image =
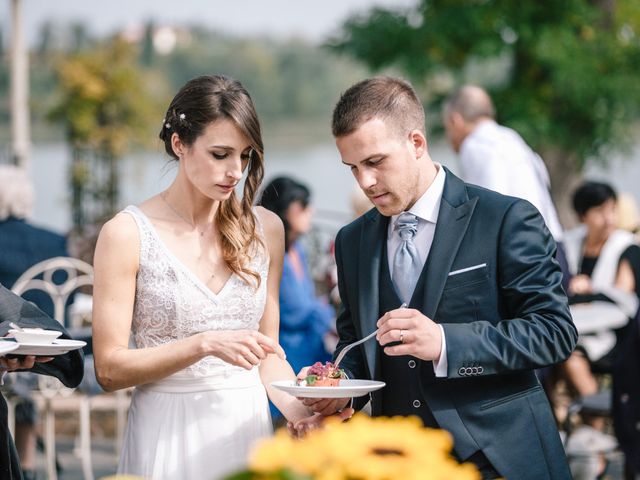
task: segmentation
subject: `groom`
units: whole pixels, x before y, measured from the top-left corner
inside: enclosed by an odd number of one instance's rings
[[[556,246],[538,211],[528,202],[463,183],[447,169],[431,160],[427,146],[423,107],[411,85],[402,80],[380,76],[355,84],[342,95],[333,112],[333,133],[343,161],[376,208],[344,227],[335,239],[339,289],[344,308],[336,322],[340,339],[336,351],[378,329],[377,337],[349,353],[342,362],[350,377],[383,380],[387,386],[371,395],[372,415],[418,415],[427,426],[446,429],[453,435],[455,455],[461,460],[476,463],[485,478],[532,479],[571,479],[551,409],[533,370],[567,359],[578,339],[561,285],[561,272],[553,257]],[[327,415],[346,407],[349,399],[305,399],[305,403],[315,411]],[[367,398],[353,403],[360,408]]]

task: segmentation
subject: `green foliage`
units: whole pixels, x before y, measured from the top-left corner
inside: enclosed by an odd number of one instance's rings
[[[334,101],[345,88],[368,73],[365,68],[349,58],[340,58],[325,49],[298,38],[279,40],[263,37],[244,38],[223,34],[203,27],[189,26],[173,28],[178,43],[168,55],[154,49],[154,37],[157,27],[150,21],[139,40],[120,46],[127,54],[111,52],[116,62],[123,61],[117,70],[128,69],[125,74],[138,78],[132,83],[131,96],[141,102],[144,96],[153,98],[153,114],[136,123],[144,139],[155,140],[166,107],[172,96],[187,80],[201,74],[222,73],[238,78],[250,92],[265,127],[276,130],[279,138],[298,141],[298,135],[318,139],[317,126],[321,124],[324,136],[329,137],[328,120]],[[86,116],[93,116],[102,110],[96,106],[101,99],[75,99],[76,92],[83,96],[88,93],[61,71],[78,68],[82,76],[76,83],[86,80],[104,85],[116,74],[106,53],[114,41],[96,38],[81,24],[64,25],[50,22],[42,25],[37,43],[30,56],[31,108],[34,142],[54,139],[64,130],[71,138],[77,134],[84,143],[93,127],[87,123]],[[8,64],[0,62],[0,128],[0,141],[8,136],[9,109]],[[67,120],[65,112],[67,108],[77,119]],[[140,96],[135,92],[141,82],[143,86]],[[47,116],[55,122],[46,122]]]
[[[76,147],[90,147],[100,151],[109,156],[120,157],[135,140],[142,141],[148,133],[146,126],[157,112],[146,88],[143,73],[134,63],[135,52],[131,45],[120,40],[116,40],[100,47],[61,58],[56,67],[59,92],[59,100],[50,113],[51,120],[63,123],[69,142]]]
[[[419,88],[424,87],[430,92],[429,101],[433,106],[457,84],[467,82],[483,84],[494,97],[501,121],[515,128],[537,149],[564,151],[576,157],[579,169],[590,156],[603,159],[611,149],[623,147],[630,139],[630,124],[640,116],[640,84],[637,77],[640,64],[640,3],[635,0],[600,1],[582,0],[559,0],[514,2],[507,0],[420,0],[416,8],[402,11],[377,9],[365,16],[352,18],[345,23],[343,36],[330,41],[331,48],[354,56],[374,69],[395,66],[406,72]]]
[[[326,51],[299,39],[282,40],[278,41],[267,38],[242,38],[229,36],[201,28],[189,28],[190,41],[180,43],[174,51],[165,57],[158,57],[153,65],[168,80],[171,90],[176,91],[188,80],[198,75],[216,73],[227,74],[241,81],[250,93],[262,120],[279,120],[304,117],[326,121],[331,111],[333,100],[338,98],[340,92],[364,75],[364,69],[352,61],[338,58]]]
[[[156,111],[144,73],[135,63],[137,53],[131,44],[116,39],[103,45],[61,57],[55,66],[59,97],[56,105],[50,110],[50,119],[63,125],[73,152],[73,159],[70,172],[72,215],[74,226],[81,229],[88,223],[99,222],[113,214],[118,207],[119,187],[119,166],[117,160],[137,141],[142,143],[148,139],[148,125],[161,114]],[[85,38],[84,32],[74,40],[75,48],[79,48],[80,37]],[[76,27],[76,33],[85,31]]]

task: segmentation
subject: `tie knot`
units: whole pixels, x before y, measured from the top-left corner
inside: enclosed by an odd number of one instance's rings
[[[400,215],[396,221],[395,228],[402,240],[406,240],[410,239],[414,237],[417,231],[418,219],[415,215],[407,212],[405,212]]]

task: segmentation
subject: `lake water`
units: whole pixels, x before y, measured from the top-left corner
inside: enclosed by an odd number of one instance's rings
[[[349,221],[350,217],[350,195],[356,185],[349,170],[342,164],[334,143],[330,140],[308,146],[267,149],[265,167],[265,182],[277,175],[286,174],[306,183],[312,191],[312,200],[316,210],[316,222],[323,223],[332,230]],[[30,172],[37,192],[34,216],[34,222],[60,232],[66,232],[71,224],[67,178],[70,155],[68,147],[63,143],[33,145]],[[122,194],[121,206],[138,203],[167,187],[174,178],[176,171],[175,163],[167,161],[166,153],[159,150],[128,155],[122,161]],[[618,191],[632,193],[640,205],[640,143],[629,155],[613,157],[609,168],[590,167],[586,173],[586,177],[610,182]],[[430,145],[431,157],[457,173],[457,163],[453,151],[441,140]]]

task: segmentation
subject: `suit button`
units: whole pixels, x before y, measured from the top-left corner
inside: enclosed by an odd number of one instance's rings
[[[413,403],[413,407],[418,408],[421,406],[421,402],[418,400],[414,400]]]
[[[475,367],[475,366],[471,368],[471,374],[474,375],[478,375],[479,371],[478,373],[478,367]]]
[[[482,374],[484,370],[482,366],[479,366],[478,369],[478,374]]]
[[[462,376],[466,376],[467,374],[467,368],[465,367],[460,367],[458,371],[459,375]]]
[[[409,360],[408,363],[409,368],[413,368],[412,369],[416,367],[416,364],[415,360]]]

